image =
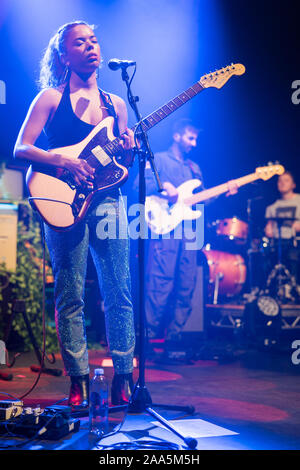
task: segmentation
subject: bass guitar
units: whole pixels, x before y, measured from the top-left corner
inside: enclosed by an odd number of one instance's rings
[[[199,218],[202,214],[201,210],[192,208],[195,204],[203,202],[209,199],[220,195],[228,191],[228,184],[225,183],[200,192],[195,194],[192,192],[202,184],[198,179],[192,179],[183,183],[177,188],[178,194],[178,198],[175,204],[170,205],[167,199],[159,196],[153,195],[146,197],[145,206],[145,219],[151,231],[159,235],[164,235],[169,233],[173,230],[184,220],[193,220]],[[285,170],[282,165],[269,165],[271,166],[260,167],[256,168],[255,172],[245,176],[232,180],[239,187],[250,183],[260,179],[266,181],[276,174],[279,175],[283,174]]]

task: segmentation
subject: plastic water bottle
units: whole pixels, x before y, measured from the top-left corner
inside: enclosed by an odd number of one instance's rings
[[[108,383],[104,375],[104,369],[95,369],[93,378],[90,385],[90,396],[89,419],[89,432],[94,435],[100,437],[108,432]]]

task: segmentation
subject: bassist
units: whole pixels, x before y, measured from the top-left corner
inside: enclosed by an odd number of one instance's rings
[[[153,339],[164,337],[164,332],[166,328],[166,348],[174,343],[180,342],[182,329],[192,310],[192,297],[196,282],[197,264],[197,251],[185,249],[186,241],[184,237],[180,239],[172,237],[172,232],[170,238],[150,239],[147,271],[146,290],[146,302],[145,307],[148,325],[148,338]],[[203,189],[202,173],[197,163],[189,158],[191,151],[197,147],[199,131],[195,125],[187,118],[176,122],[173,129],[173,141],[171,146],[167,151],[155,154],[155,163],[165,192],[165,196],[171,205],[176,203],[178,194],[176,187],[188,180],[196,178],[201,181],[200,189]],[[145,172],[147,195],[155,194],[156,186],[150,167]],[[237,191],[235,183],[228,182],[229,194],[235,194]],[[171,298],[173,302],[170,308]]]

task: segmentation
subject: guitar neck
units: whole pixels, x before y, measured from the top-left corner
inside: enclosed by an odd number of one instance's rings
[[[196,194],[186,199],[185,198],[185,203],[189,205],[193,205],[200,202],[204,201],[222,194],[228,192],[228,183],[224,183]],[[260,177],[255,173],[253,173],[239,178],[232,180],[238,187],[245,185],[254,181]]]
[[[147,131],[160,122],[175,111],[182,106],[191,99],[200,93],[204,88],[200,83],[201,82],[196,82],[195,84],[184,91],[155,111],[142,120],[141,122],[135,125],[132,129],[134,132],[140,125],[144,131]]]
[[[201,85],[199,81],[181,93],[158,109],[151,114],[146,117],[136,124],[131,128],[133,132],[138,131],[138,127],[141,127],[143,131],[147,131],[160,122],[202,91],[205,88]],[[120,141],[120,136],[107,144],[103,147],[105,151],[113,155],[121,150]]]
[[[202,76],[196,83],[182,92],[171,100],[139,122],[130,129],[138,135],[149,130],[168,116],[200,93],[204,89],[211,87],[220,89],[228,80],[232,75],[241,75],[245,73],[245,67],[241,64],[231,64],[231,65]],[[120,141],[121,137],[117,137],[102,148],[112,156],[119,153],[122,148]]]

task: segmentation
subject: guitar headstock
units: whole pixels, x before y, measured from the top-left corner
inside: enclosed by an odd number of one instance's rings
[[[285,168],[281,165],[279,164],[275,164],[277,165],[269,165],[264,167],[260,167],[256,168],[256,173],[258,177],[259,178],[264,180],[265,181],[269,179],[275,175],[281,175],[285,172]]]
[[[203,88],[215,87],[219,89],[222,88],[225,83],[234,75],[241,75],[245,73],[245,66],[241,64],[231,64],[231,65],[202,76],[199,82]]]

